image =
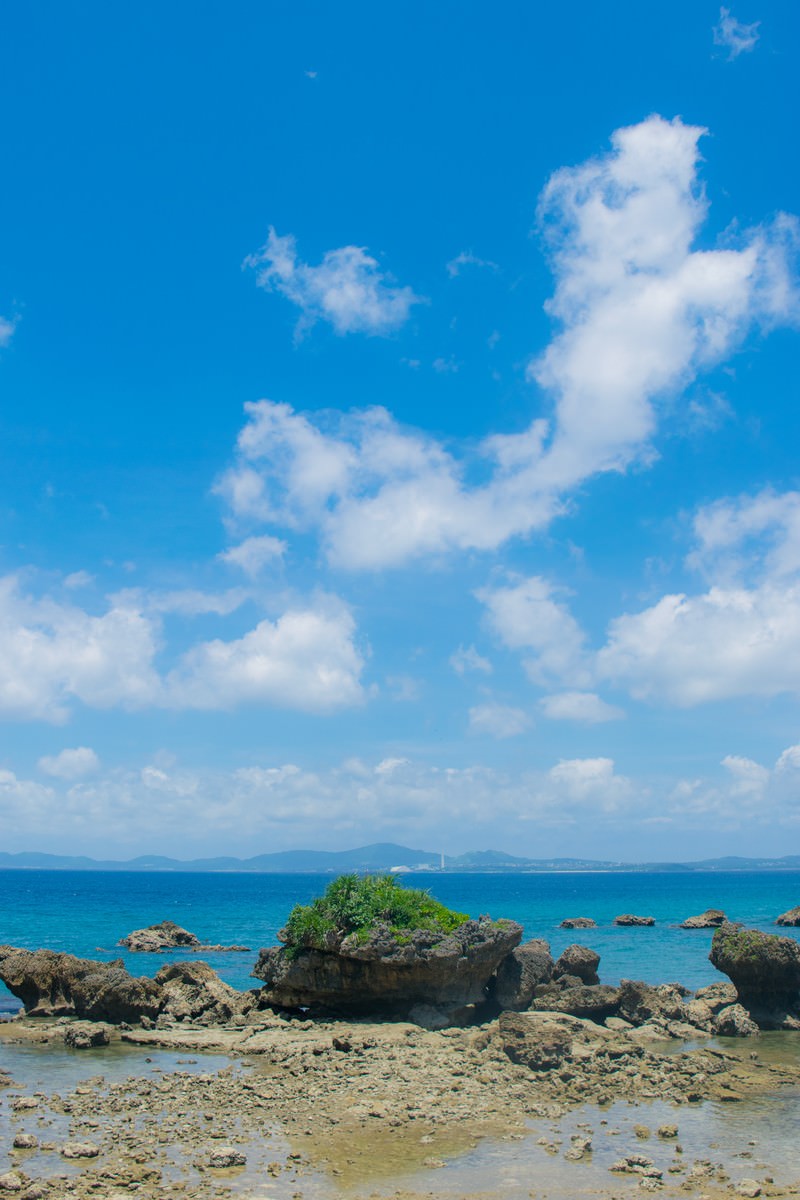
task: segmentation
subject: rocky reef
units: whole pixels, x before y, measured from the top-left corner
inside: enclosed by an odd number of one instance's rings
[[[592,918],[586,917],[577,917],[573,918],[565,918],[560,923],[560,928],[567,929],[573,929],[596,928],[596,923]]]
[[[181,949],[194,952],[249,952],[250,948],[242,945],[221,945],[204,943],[193,933],[183,928],[170,920],[165,920],[159,923],[134,931],[119,940],[117,944],[133,952],[159,953],[175,949]]]
[[[643,916],[625,913],[627,914],[621,914],[614,918],[614,925],[627,927],[646,926],[655,926],[655,918],[651,916]]]
[[[790,927],[795,927],[800,926],[800,906],[795,906],[777,917],[775,924],[779,926]]]
[[[702,913],[688,918],[681,923],[680,928],[685,929],[702,929],[717,928],[726,923],[728,919],[722,910],[714,909],[707,909]]]

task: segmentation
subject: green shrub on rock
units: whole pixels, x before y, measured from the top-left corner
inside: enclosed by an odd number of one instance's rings
[[[395,876],[346,874],[333,880],[322,895],[309,905],[295,905],[279,937],[289,950],[314,949],[336,949],[344,937],[353,936],[359,941],[364,941],[377,926],[387,926],[399,943],[418,930],[445,936],[469,920],[467,915],[453,911],[437,901],[425,890],[404,887]]]

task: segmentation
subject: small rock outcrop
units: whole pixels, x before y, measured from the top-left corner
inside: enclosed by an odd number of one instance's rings
[[[760,1031],[758,1026],[741,1004],[736,1003],[723,1008],[715,1015],[712,1021],[712,1028],[714,1033],[720,1036],[740,1037],[757,1035]]]
[[[252,1008],[254,1001],[252,993],[242,993],[226,984],[211,967],[202,961],[184,962],[167,964],[156,973],[155,982],[162,990],[161,1015],[177,1021],[201,1021],[208,1024],[226,1022]]]
[[[523,1011],[530,1006],[537,987],[550,981],[552,977],[554,964],[549,945],[545,940],[532,939],[510,951],[498,966],[493,984],[493,998],[502,1010]]]
[[[769,934],[727,923],[715,931],[709,959],[716,968],[728,976],[736,989],[738,1000],[761,1028],[800,1028],[800,944],[792,938]]]
[[[21,1000],[27,1015],[48,1017],[74,1015],[92,1020],[123,1021],[138,1021],[144,1015],[150,1017],[157,1016],[161,1003],[161,989],[152,979],[132,977],[125,969],[121,959],[106,963],[78,958],[72,955],[43,949],[31,951],[0,945],[0,978],[17,998]]]
[[[679,928],[686,929],[701,929],[718,928],[727,922],[726,914],[722,910],[712,909],[707,909],[702,913],[688,918],[680,924]]]
[[[249,952],[249,947],[238,945],[221,945],[202,943],[198,937],[170,920],[164,921],[130,933],[117,943],[132,952],[159,953],[170,950],[179,949],[195,952]]]
[[[567,947],[562,953],[553,968],[552,973],[554,980],[564,976],[575,976],[585,985],[594,985],[599,983],[599,978],[597,970],[600,960],[600,955],[590,948],[578,944],[574,944]]]
[[[790,927],[795,927],[800,926],[800,906],[795,906],[777,917],[775,924],[779,926]]]
[[[554,988],[544,990],[534,999],[530,1007],[532,1011],[558,1013],[599,1022],[617,1014],[619,1009],[619,989],[604,985],[582,985],[564,990]]]
[[[621,914],[614,918],[614,925],[621,926],[655,926],[655,918],[651,916],[642,916],[631,914]]]
[[[577,917],[573,918],[567,918],[561,921],[559,927],[565,929],[576,929],[597,928],[596,923],[592,918],[584,917]]]
[[[109,1032],[105,1025],[84,1021],[77,1021],[68,1026],[64,1034],[64,1043],[71,1048],[81,1050],[108,1045],[110,1041]]]
[[[259,1004],[287,1008],[306,1008],[347,1015],[370,1014],[403,1018],[419,1005],[440,1010],[443,1015],[458,1019],[459,1010],[486,1001],[489,982],[502,961],[519,944],[523,928],[513,921],[468,920],[446,935],[420,929],[398,939],[388,926],[377,925],[363,941],[354,936],[345,937],[334,951],[277,947],[262,950],[252,974],[266,984],[259,996]]]

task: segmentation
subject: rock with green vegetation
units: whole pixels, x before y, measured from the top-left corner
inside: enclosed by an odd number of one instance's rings
[[[780,926],[789,927],[793,927],[800,926],[800,905],[790,909],[778,916],[775,923]]]
[[[259,1002],[275,1007],[300,1008],[341,1014],[407,1017],[415,1009],[436,1010],[443,1021],[466,1019],[465,1010],[485,1002],[489,982],[498,965],[521,940],[521,927],[513,921],[472,920],[443,906],[424,891],[404,887],[395,876],[345,876],[335,879],[312,905],[294,907],[279,937],[284,946],[262,950],[253,974],[265,983]]]
[[[768,934],[727,922],[715,932],[709,957],[715,967],[730,978],[737,991],[738,1000],[762,1028],[800,1028],[800,945],[792,938]]]

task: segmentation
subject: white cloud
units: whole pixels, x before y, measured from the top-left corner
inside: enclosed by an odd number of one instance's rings
[[[581,688],[591,681],[591,662],[585,643],[585,634],[565,606],[554,598],[555,589],[543,578],[533,576],[505,587],[485,588],[475,594],[487,609],[487,624],[508,648],[534,652],[534,656],[525,658],[525,668],[532,681],[543,686],[550,686],[554,683],[569,683]]]
[[[449,664],[458,675],[462,675],[472,671],[488,674],[492,674],[492,666],[490,661],[479,654],[474,645],[466,647],[462,645],[449,657]]]
[[[386,686],[392,699],[397,702],[409,703],[417,701],[420,697],[422,690],[422,683],[419,679],[403,674],[387,676],[386,681]]]
[[[150,611],[158,613],[171,613],[189,616],[212,614],[223,616],[228,615],[240,607],[248,597],[247,593],[240,589],[231,589],[221,592],[206,592],[196,589],[177,589],[173,591],[161,593],[154,592],[147,595],[143,602],[144,606]]]
[[[698,544],[687,559],[687,563],[710,578],[732,580],[754,575],[776,579],[785,578],[800,572],[800,493],[793,491],[782,493],[767,488],[756,494],[722,499],[699,509],[694,518],[694,531]]]
[[[714,44],[728,49],[728,61],[732,61],[742,53],[752,51],[757,43],[759,36],[757,29],[762,22],[758,21],[748,24],[742,23],[732,16],[729,9],[721,6],[718,24],[713,29],[713,36]]]
[[[41,757],[38,762],[38,767],[43,773],[62,780],[71,781],[97,772],[100,768],[100,761],[95,751],[87,747],[79,747],[72,749],[65,749],[55,755]]]
[[[612,812],[628,803],[634,792],[633,784],[628,778],[616,774],[614,761],[609,758],[599,758],[561,760],[549,772],[549,780],[571,801],[594,806],[599,811]]]
[[[248,420],[238,440],[236,461],[216,486],[238,521],[267,522],[317,531],[331,564],[352,569],[389,568],[421,555],[495,548],[510,538],[541,529],[563,511],[567,495],[591,475],[649,460],[663,400],[679,395],[697,374],[731,355],[751,329],[794,321],[799,313],[793,266],[798,223],[784,214],[718,249],[692,249],[708,209],[698,178],[700,128],[656,116],[613,133],[610,153],[555,173],[543,191],[539,212],[551,253],[556,289],[547,309],[562,326],[547,350],[529,365],[529,375],[553,398],[553,420],[536,419],[522,432],[489,436],[478,446],[459,451],[417,430],[402,430],[385,410],[306,416],[267,401],[247,406]],[[325,315],[341,329],[380,327],[384,284],[371,259],[364,269],[369,284],[330,291],[340,308],[325,309],[316,271],[339,277],[339,260],[312,269],[297,263],[292,239],[272,237],[263,258],[265,283],[288,292],[314,316]],[[363,252],[348,248],[345,269],[361,279]],[[392,313],[404,320],[413,297],[397,297]],[[473,467],[484,483],[470,481]]]
[[[6,347],[10,342],[16,327],[16,320],[10,320],[4,317],[0,316],[0,348]]]
[[[92,707],[104,708],[118,705],[132,709],[154,701],[160,685],[153,664],[158,642],[158,630],[132,595],[122,594],[111,598],[107,612],[95,617],[79,608],[21,594],[16,577],[0,578],[0,714],[9,717],[61,721],[67,717],[71,701],[78,700]]]
[[[91,586],[94,582],[94,577],[84,570],[80,570],[67,575],[64,579],[64,586],[69,590],[79,590]]]
[[[566,326],[539,360],[531,364],[530,375],[557,397],[557,428],[548,458],[549,473],[559,480],[572,482],[600,470],[620,469],[646,454],[657,424],[656,400],[686,387],[696,374],[729,354],[753,324],[795,319],[798,299],[790,281],[786,243],[796,240],[796,223],[785,217],[747,233],[739,248],[695,251],[691,247],[708,209],[697,180],[698,140],[705,130],[655,116],[612,134],[613,153],[555,174],[546,187],[540,205],[540,219],[549,236],[557,283],[548,311]]]
[[[621,709],[606,702],[594,693],[572,691],[545,696],[540,702],[540,706],[546,717],[556,720],[567,720],[592,724],[601,723],[622,718],[624,714]]]
[[[268,565],[282,558],[287,548],[286,542],[269,535],[248,537],[239,544],[228,549],[217,556],[221,561],[238,568],[251,577],[255,577]]]
[[[76,606],[21,594],[16,577],[0,578],[0,717],[66,721],[75,700],[93,708],[120,707],[130,709],[153,707],[213,709],[258,704],[318,713],[362,703],[365,697],[359,679],[365,660],[355,644],[355,624],[349,611],[334,597],[324,597],[313,603],[288,609],[274,621],[264,620],[239,638],[201,642],[185,652],[165,676],[155,668],[156,652],[163,650],[160,613],[170,612],[186,618],[209,612],[225,616],[240,605],[247,594],[234,590],[220,594],[186,590],[151,595],[131,590],[110,597],[108,610],[97,617]]]
[[[270,228],[267,242],[259,251],[245,259],[245,265],[256,270],[258,285],[268,290],[278,291],[302,310],[302,316],[298,325],[299,334],[321,319],[330,323],[338,335],[357,332],[375,335],[387,335],[406,323],[413,305],[423,302],[409,287],[397,287],[364,248],[348,246],[326,252],[319,266],[311,266],[297,259],[295,238],[291,236],[280,237]]]
[[[470,708],[469,713],[470,730],[475,733],[487,734],[495,738],[500,739],[516,736],[526,731],[532,725],[529,716],[521,709],[492,702]]]
[[[494,271],[499,270],[498,264],[490,260],[480,258],[471,251],[462,251],[445,265],[448,275],[452,278],[457,277],[465,266],[472,266],[480,268],[487,268]]]
[[[288,610],[274,622],[265,619],[239,639],[207,641],[189,650],[165,682],[167,702],[174,707],[207,709],[230,708],[245,704],[266,704],[281,708],[323,713],[359,704],[365,699],[359,679],[365,661],[354,643],[355,624],[349,610],[331,598],[314,608]]]
[[[628,688],[636,699],[661,700],[684,707],[742,696],[774,696],[785,692],[800,693],[800,583],[785,587],[767,583],[754,589],[714,587],[700,596],[668,595],[640,613],[622,615],[610,623],[607,645],[597,655],[597,675]]]

